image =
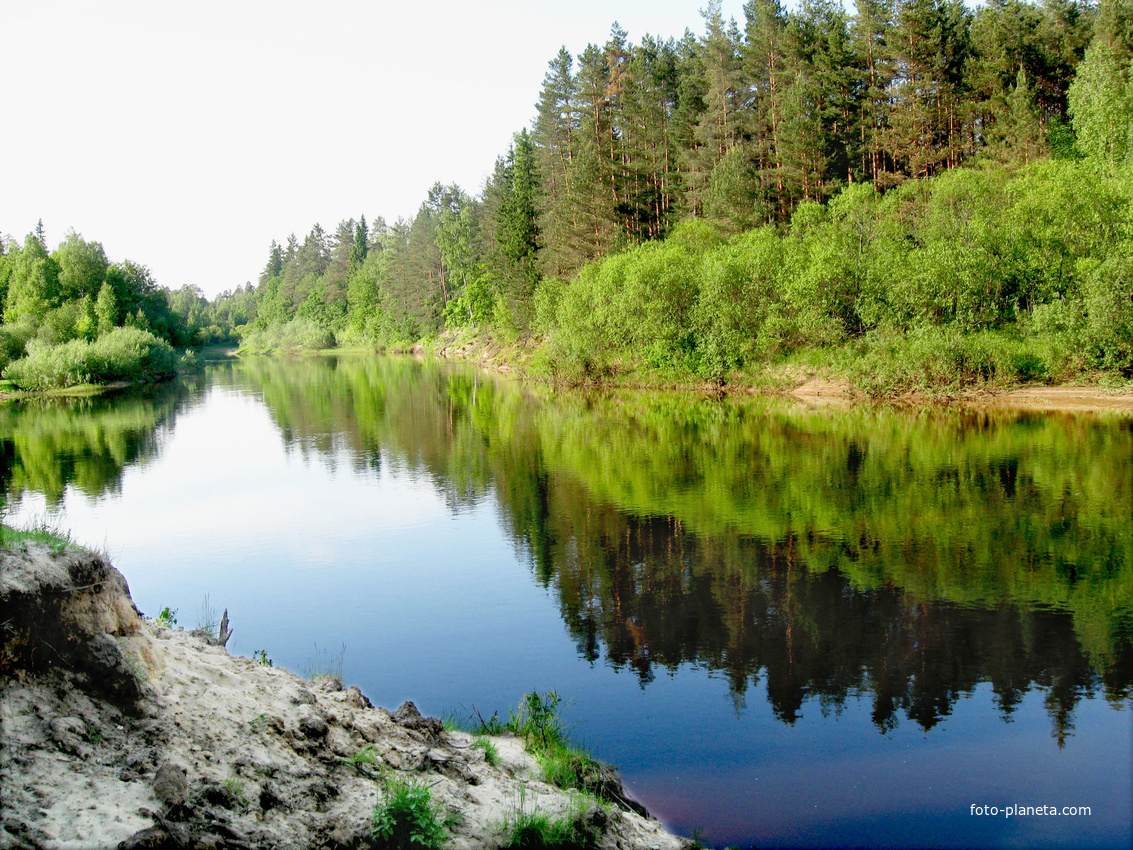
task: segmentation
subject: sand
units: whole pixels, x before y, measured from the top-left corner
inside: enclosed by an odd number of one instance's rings
[[[410,702],[393,712],[372,705],[358,689],[327,680],[315,684],[285,670],[235,656],[201,636],[147,622],[133,605],[125,580],[107,561],[91,553],[26,545],[0,553],[0,619],[5,635],[0,660],[0,720],[4,744],[0,752],[0,848],[226,847],[331,848],[369,847],[373,813],[395,778],[424,783],[452,825],[447,848],[501,847],[519,810],[573,818],[602,848],[680,848],[688,845],[650,818],[617,803],[602,804],[548,785],[521,738],[492,736],[500,757],[494,768],[468,733],[443,731],[439,720],[422,718]]]

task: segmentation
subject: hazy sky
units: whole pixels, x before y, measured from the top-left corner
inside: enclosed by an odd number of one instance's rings
[[[291,231],[302,237],[316,221],[331,231],[342,218],[412,217],[433,182],[454,183],[477,195],[499,154],[505,153],[513,133],[530,124],[547,64],[562,44],[576,55],[590,42],[604,43],[616,19],[636,44],[644,34],[679,37],[688,28],[701,35],[704,0],[513,0],[479,3],[444,0],[357,1],[205,0],[191,3],[29,0],[5,4],[0,70],[7,94],[0,143],[4,172],[0,197],[0,232],[21,239],[42,219],[52,249],[70,228],[102,244],[111,260],[131,259],[148,266],[162,286],[197,285],[209,296],[259,278],[272,238],[282,243]],[[742,0],[724,0],[724,14],[743,24]]]

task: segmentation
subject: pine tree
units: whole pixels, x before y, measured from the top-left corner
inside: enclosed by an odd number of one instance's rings
[[[780,218],[786,218],[788,208],[782,148],[782,134],[784,110],[784,92],[789,82],[787,63],[787,19],[779,0],[750,0],[743,6],[746,19],[745,40],[742,50],[743,72],[748,94],[746,105],[755,164],[764,196]]]
[[[583,237],[574,184],[576,172],[578,121],[574,108],[576,82],[573,72],[573,58],[564,46],[549,64],[538,106],[533,135],[537,168],[542,178],[538,197],[539,225],[544,247],[540,255],[541,272],[549,276],[565,276],[581,263]]]
[[[685,151],[685,185],[686,207],[696,215],[703,215],[713,170],[718,162],[741,141],[745,131],[740,105],[744,101],[739,50],[739,34],[734,23],[726,23],[722,16],[720,0],[711,0],[703,12],[706,28],[701,47],[701,73],[705,83],[703,100],[704,108],[693,130],[692,146]]]
[[[894,75],[894,66],[890,51],[890,43],[894,33],[892,0],[856,0],[857,14],[851,26],[854,51],[859,60],[862,71],[862,89],[859,101],[857,127],[862,170],[864,177],[880,189],[892,182],[896,166],[885,155],[882,141],[889,124],[890,106],[890,88]]]
[[[55,261],[49,256],[44,243],[42,221],[40,221],[35,232],[28,234],[21,249],[11,256],[3,322],[11,324],[27,323],[36,325],[45,313],[60,303],[59,274]]]

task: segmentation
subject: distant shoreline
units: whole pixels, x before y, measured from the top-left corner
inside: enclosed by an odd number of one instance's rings
[[[915,392],[874,399],[855,389],[848,380],[811,374],[797,375],[786,369],[724,385],[712,382],[657,381],[644,380],[632,373],[568,385],[607,390],[665,390],[710,396],[733,395],[757,395],[789,397],[813,406],[845,406],[867,404],[930,407],[949,406],[1070,412],[1133,412],[1133,385],[1112,389],[1089,384],[1019,385],[1004,387],[971,387],[952,393]],[[530,374],[523,369],[523,351],[478,340],[460,345],[453,341],[434,349],[414,345],[412,353],[422,355],[430,353],[448,359],[461,360],[493,371],[544,384],[556,384],[554,380]]]

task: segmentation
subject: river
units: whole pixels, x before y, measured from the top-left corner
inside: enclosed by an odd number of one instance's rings
[[[387,708],[412,698],[424,713],[505,717],[527,690],[560,692],[574,736],[621,770],[632,793],[674,830],[716,847],[1128,847],[1133,829],[1133,416],[995,411],[817,410],[775,399],[710,400],[669,394],[593,395],[528,387],[462,365],[393,357],[344,356],[309,359],[258,358],[209,365],[202,375],[95,399],[37,400],[0,405],[0,472],[10,523],[47,517],[83,543],[108,551],[146,615],[174,608],[180,626],[195,627],[204,602],[230,613],[235,654],[258,652],[298,672],[341,661],[344,679]]]

